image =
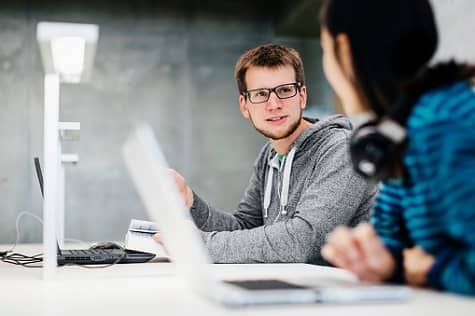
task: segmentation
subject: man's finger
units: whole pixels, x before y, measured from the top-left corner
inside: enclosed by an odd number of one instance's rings
[[[158,243],[163,244],[162,240],[161,239],[160,233],[157,233],[152,236],[152,237],[154,240],[155,241]]]

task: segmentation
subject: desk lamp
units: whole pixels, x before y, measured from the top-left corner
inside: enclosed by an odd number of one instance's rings
[[[53,279],[56,271],[57,263],[57,245],[63,245],[64,241],[64,168],[63,163],[68,162],[78,162],[78,154],[66,155],[62,153],[61,141],[75,138],[79,134],[80,122],[59,122],[60,83],[80,83],[88,80],[91,74],[99,30],[98,25],[86,24],[47,22],[39,22],[37,26],[37,38],[39,45],[45,73],[44,78],[44,189],[43,216],[43,279]]]

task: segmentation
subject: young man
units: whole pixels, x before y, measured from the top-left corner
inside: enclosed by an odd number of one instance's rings
[[[181,175],[172,170],[174,177],[196,224],[200,229],[212,259],[217,263],[264,263],[291,262],[325,264],[319,253],[328,232],[340,224],[353,226],[368,219],[376,189],[370,186],[352,171],[347,145],[350,134],[350,125],[347,119],[339,116],[314,121],[302,118],[302,112],[306,105],[307,95],[302,61],[298,53],[293,49],[278,45],[262,45],[247,52],[238,59],[235,69],[235,75],[240,93],[239,102],[241,112],[261,134],[269,138],[269,142],[264,146],[255,162],[250,182],[236,211],[232,214],[216,210],[190,189]]]

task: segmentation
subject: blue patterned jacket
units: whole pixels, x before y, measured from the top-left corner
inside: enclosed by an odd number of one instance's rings
[[[396,260],[398,268],[392,277],[392,281],[402,281],[402,249],[418,245],[437,259],[428,274],[428,282],[431,287],[453,292],[475,295],[475,91],[469,83],[464,81],[433,90],[421,97],[413,109],[407,122],[408,144],[403,160],[410,181],[392,180],[384,182],[372,213],[371,221],[385,244]]]

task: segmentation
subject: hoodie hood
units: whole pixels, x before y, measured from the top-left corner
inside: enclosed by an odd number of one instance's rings
[[[304,118],[308,121],[312,122],[313,124],[304,130],[301,135],[297,138],[292,146],[297,148],[299,153],[306,148],[304,147],[309,147],[313,146],[313,142],[317,141],[321,137],[311,137],[313,134],[326,132],[327,130],[336,128],[341,129],[352,130],[352,125],[349,119],[343,115],[339,114],[337,115],[333,115],[326,118],[320,120],[316,119],[312,119]]]

